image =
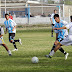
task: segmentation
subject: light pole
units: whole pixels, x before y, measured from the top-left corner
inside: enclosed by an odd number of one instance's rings
[[[65,8],[65,1],[63,0],[63,20],[65,16],[64,6]]]
[[[1,17],[1,0],[0,1],[0,19]]]
[[[42,1],[42,16],[43,14],[43,0]]]
[[[27,10],[27,15],[28,13],[27,17],[28,19],[28,23],[29,25],[30,17],[30,5],[28,3],[29,0],[27,0],[26,4]]]
[[[5,14],[6,12],[6,0],[5,1]]]

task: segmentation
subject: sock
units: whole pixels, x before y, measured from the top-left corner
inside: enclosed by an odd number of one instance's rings
[[[50,56],[55,47],[55,43],[52,48],[50,53],[49,54]]]
[[[17,49],[15,42],[13,42],[14,48]]]
[[[54,44],[51,50],[51,51],[54,50],[55,46],[55,44]]]
[[[19,42],[19,40],[14,40],[14,42]]]
[[[63,53],[64,53],[65,56],[66,52],[64,51],[62,47],[60,47],[59,50]]]
[[[55,52],[53,51],[55,50],[52,50],[49,55],[52,56],[53,56]]]
[[[11,52],[12,51],[8,50],[8,53],[11,54]]]

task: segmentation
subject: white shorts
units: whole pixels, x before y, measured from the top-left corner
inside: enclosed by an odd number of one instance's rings
[[[72,41],[69,37],[68,35],[65,39],[60,42],[60,44],[65,45],[65,46],[72,45]]]

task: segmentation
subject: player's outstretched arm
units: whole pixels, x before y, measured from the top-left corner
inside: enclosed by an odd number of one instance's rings
[[[15,25],[14,28],[12,30],[13,32],[16,28],[16,27]]]
[[[53,30],[65,29],[68,29],[66,27],[63,27],[59,28],[53,28]]]
[[[50,20],[53,25],[52,19],[51,17]]]
[[[1,38],[3,35],[0,35]]]

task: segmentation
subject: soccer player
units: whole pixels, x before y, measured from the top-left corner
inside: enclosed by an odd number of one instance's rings
[[[5,14],[5,17],[6,19],[4,23],[6,28],[6,34],[8,29],[9,37],[10,44],[11,43],[13,43],[15,49],[12,51],[18,51],[17,47],[16,46],[15,42],[18,42],[22,45],[20,37],[18,40],[14,40],[16,31],[16,26],[17,24],[11,19],[9,19],[9,15],[7,14]]]
[[[69,33],[67,37],[63,40],[61,42],[57,42],[56,45],[57,45],[53,52],[52,51],[52,56],[61,46],[66,45],[64,46],[72,45],[72,16],[70,16],[71,20],[71,23],[70,23],[65,26],[58,28],[54,28],[54,30],[64,30],[62,29],[66,30],[64,29],[69,29]]]
[[[54,49],[56,46],[56,42],[60,42],[65,38],[67,38],[65,37],[69,34],[68,33],[67,29],[63,30],[55,30],[56,36],[56,41],[55,41],[50,53],[48,54],[50,55],[44,55],[47,57],[51,58],[52,57],[51,53],[52,55],[52,51],[54,51]],[[55,13],[54,18],[56,22],[55,26],[53,27],[58,28],[59,28],[64,26],[68,24],[66,21],[60,20],[59,16],[60,15],[56,14]],[[67,59],[68,53],[65,52],[61,46],[59,49],[65,56],[65,59]]]
[[[54,11],[54,14],[53,12],[50,18],[50,19],[52,26],[51,37],[53,37],[53,28],[56,22],[54,18],[54,16],[57,12],[56,8]]]
[[[56,8],[54,11],[55,12],[51,14],[50,20],[53,26],[54,26],[56,22],[54,18],[54,16],[57,12]]]
[[[6,45],[3,40],[3,38],[4,32],[3,27],[0,26],[0,46],[1,44],[4,48],[5,46],[5,48],[9,55],[10,57],[12,55],[11,52]]]
[[[9,18],[13,20],[13,15],[12,17],[10,12],[9,14]]]

